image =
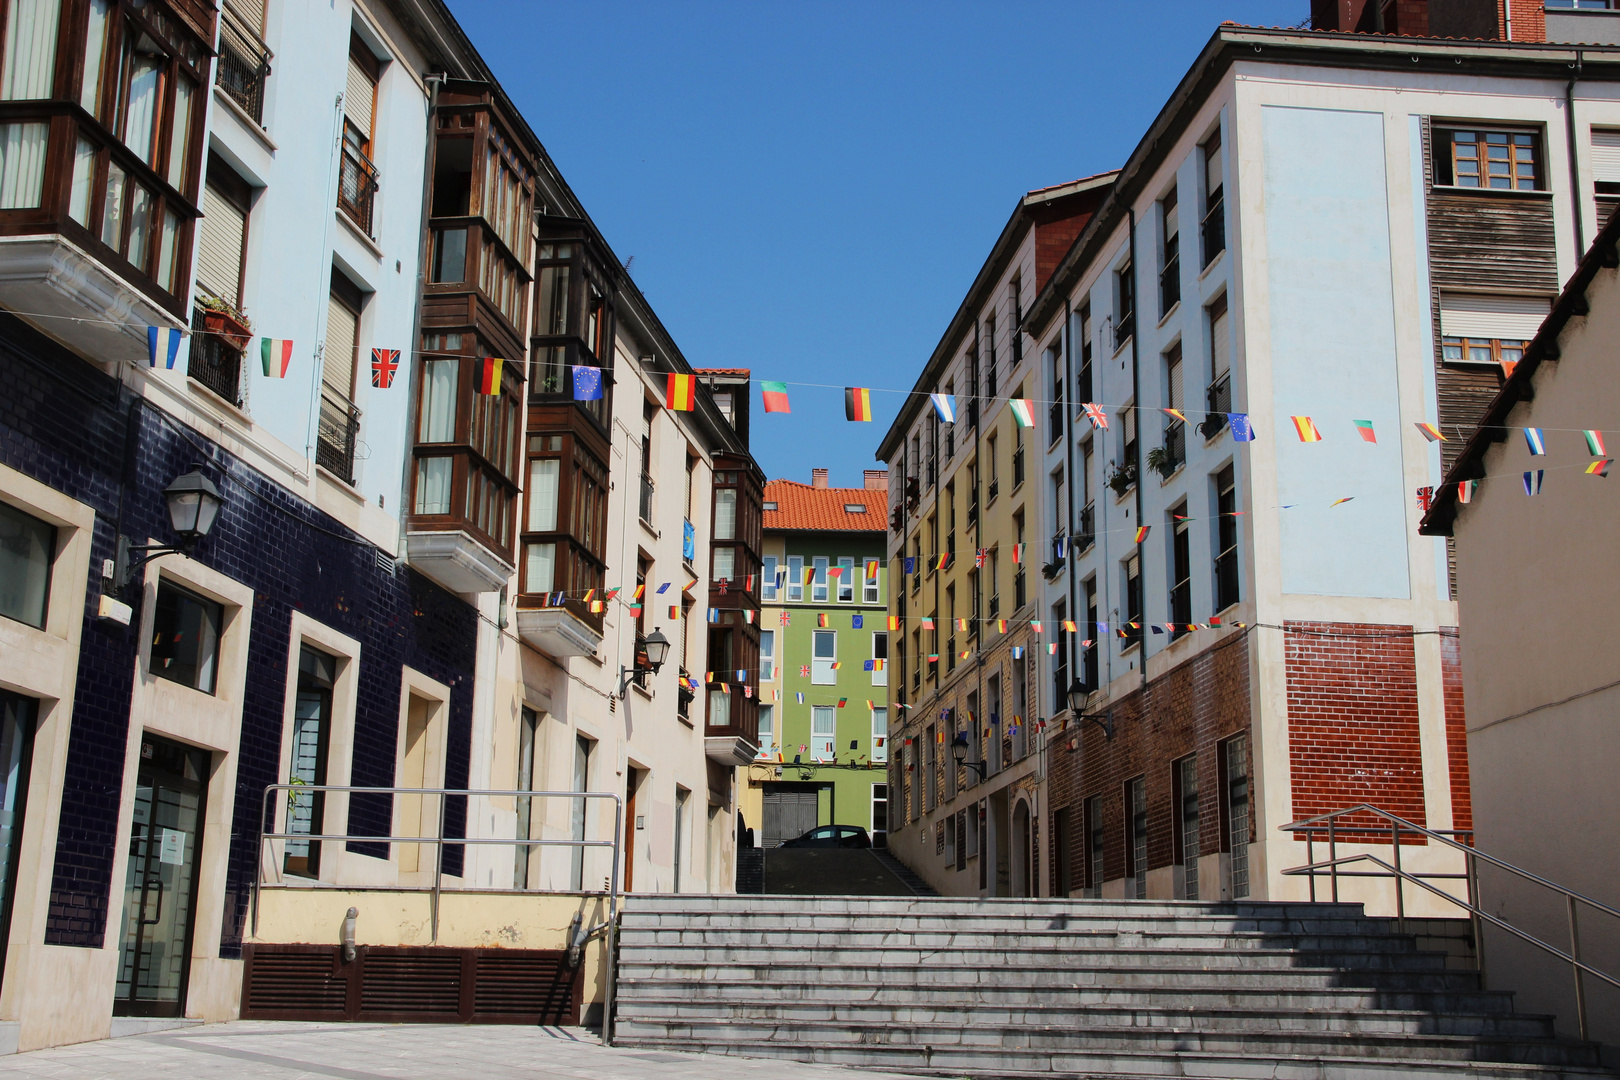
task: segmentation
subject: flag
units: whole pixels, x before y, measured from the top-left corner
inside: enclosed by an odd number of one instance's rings
[[[1108,418],[1105,410],[1102,406],[1095,403],[1088,402],[1084,403],[1082,415],[1089,420],[1094,430],[1099,429],[1104,430],[1108,429]]]
[[[997,619],[997,627],[998,633],[1005,635],[1007,632],[1007,620],[1003,619]]]
[[[1241,413],[1227,413],[1227,419],[1234,441],[1241,442],[1254,441],[1255,436],[1247,414]]]
[[[791,623],[791,618],[790,613],[786,611],[779,612],[779,622],[781,626],[789,626]]]
[[[931,393],[929,397],[932,404],[941,421],[945,423],[954,423],[954,396],[940,393]]]
[[[165,369],[173,369],[176,363],[179,345],[188,332],[177,328],[170,327],[148,326],[149,366],[155,368],[159,366],[159,359],[163,357]]]
[[[875,661],[870,659],[863,661],[863,671],[873,671]]]
[[[1168,408],[1164,408],[1160,410],[1167,415],[1185,424],[1187,422],[1186,417],[1182,411],[1178,409]]]
[[[264,376],[270,378],[285,378],[292,357],[293,343],[292,339],[271,339],[265,336],[261,341],[261,358]]]
[[[845,392],[845,400],[846,420],[854,422],[870,422],[872,418],[870,402],[870,390],[865,388],[846,387]]]
[[[1352,501],[1354,497],[1342,497],[1335,500],[1334,502],[1330,504],[1330,508]]]
[[[745,624],[752,625],[754,621],[755,613],[752,609],[744,609],[743,613],[744,615]]]
[[[1523,433],[1531,456],[1541,456],[1546,454],[1543,432],[1541,428],[1526,427]]]
[[[835,671],[839,669],[841,665],[841,661],[834,660],[831,664],[831,669]]]
[[[1019,660],[1023,658],[1024,650],[1024,646],[1014,646],[1012,650],[1012,659]]]
[[[845,708],[847,704],[848,699],[842,696],[838,701],[837,708]]]
[[[1321,433],[1309,416],[1291,416],[1290,418],[1294,425],[1300,441],[1308,443],[1322,440]]]
[[[1023,560],[1023,556],[1026,543],[1020,542],[1013,545],[1012,554],[1014,564],[1021,564]]]
[[[810,675],[810,669],[809,665],[801,665],[800,672],[800,677],[808,678]]]
[[[1518,361],[1504,359],[1499,362],[1502,369],[1504,379],[1511,378],[1518,364]]]
[[[817,618],[817,626],[820,628],[827,628],[829,624],[828,621],[828,615],[825,613],[818,613]]]
[[[1057,642],[1049,643],[1047,647],[1049,655],[1056,655],[1057,649]]]
[[[937,557],[935,569],[940,570],[948,569],[951,562],[952,557],[951,553],[942,553]]]
[[[677,605],[671,605],[669,608],[669,618],[672,620],[679,620],[681,617],[681,607]]]
[[[1029,399],[1021,398],[1009,399],[1009,407],[1017,427],[1024,428],[1032,428],[1034,424],[1034,415],[1033,404]]]
[[[955,621],[956,629],[959,631],[965,632],[968,628],[967,619],[963,618],[957,618]]]
[[[868,578],[875,578],[879,575],[880,564],[879,560],[875,559],[866,560],[865,569],[865,573]]]
[[[636,601],[641,601],[644,597],[646,585],[643,583],[637,585],[632,598]]]
[[[672,411],[693,411],[695,407],[696,376],[671,372],[666,377],[666,407]]]
[[[660,584],[656,591],[657,594],[662,594],[666,592],[672,583],[668,582]]]
[[[1060,561],[1065,557],[1066,543],[1066,538],[1062,537],[1055,537],[1053,541],[1053,551],[1054,561]]]
[[[931,630],[935,629],[935,623],[933,618],[925,615],[922,620],[921,629],[927,630]]]
[[[371,385],[375,388],[389,389],[399,366],[400,350],[373,348],[371,352]]]
[[[478,393],[485,395],[498,395],[501,391],[501,383],[502,371],[504,361],[500,358],[492,357],[485,357],[481,359],[478,387]]]
[[[619,588],[609,589],[605,594],[605,600],[612,600],[616,598],[622,590]]]
[[[1153,624],[1150,628],[1151,632],[1155,635],[1161,635],[1165,633],[1165,628],[1157,624]],[[1174,628],[1175,624],[1168,624],[1170,632],[1174,634]]]
[[[988,554],[988,549],[982,548],[977,548],[975,555],[975,568],[983,568],[987,560]]]
[[[708,622],[712,624],[719,622],[719,608],[708,608]]]
[[[864,623],[863,614],[857,613],[852,615],[852,629],[864,629]]]
[[[1593,462],[1585,468],[1584,472],[1589,475],[1594,475],[1607,478],[1609,468],[1614,459],[1603,458]]]
[[[887,619],[887,623],[889,631],[898,631],[900,628],[900,617],[890,615]]]
[[[1478,482],[1477,480],[1464,480],[1457,483],[1457,498],[1459,503],[1467,504],[1472,501]]]
[[[1137,528],[1135,536],[1135,543],[1139,544],[1143,542],[1151,530],[1151,526],[1143,525]]]
[[[804,704],[804,692],[796,692],[797,704]],[[801,753],[803,749],[801,746]]]
[[[1583,432],[1590,454],[1599,457],[1607,455],[1601,430],[1586,430]]]
[[[1545,470],[1536,470],[1523,472],[1523,483],[1526,496],[1540,495]]]
[[[1099,633],[1104,634],[1108,632],[1109,626],[1108,622],[1098,622],[1096,625]]]
[[[696,576],[691,576],[683,588],[682,592],[690,592],[699,580]]]
[[[791,413],[786,382],[780,381],[761,381],[761,388],[765,413]]]
[[[1039,634],[1043,633],[1043,624],[1041,620],[1033,620],[1029,623],[1031,628],[1034,633]]]
[[[1367,442],[1376,444],[1377,440],[1374,430],[1373,424],[1371,420],[1352,420],[1362,439]]]
[[[1424,422],[1417,422],[1415,425],[1421,434],[1430,442],[1443,441],[1447,441],[1445,437],[1436,425]]]
[[[843,568],[838,566],[833,566],[828,569],[827,574],[829,578],[836,579],[841,577]]]
[[[603,399],[603,386],[602,373],[599,367],[578,365],[573,368],[573,399],[583,401]]]
[[[903,560],[902,570],[903,574],[910,575],[915,573],[916,558],[907,556]]]
[[[1064,631],[1071,633],[1078,633],[1076,621],[1071,620],[1064,620],[1062,624]]]

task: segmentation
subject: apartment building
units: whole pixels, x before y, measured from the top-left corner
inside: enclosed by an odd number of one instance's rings
[[[422,944],[448,949],[425,984],[454,1006],[463,959],[491,941],[444,933],[413,940],[432,883],[510,897],[541,889],[595,893],[612,874],[612,851],[441,843],[438,839],[612,839],[613,801],[324,792],[323,786],[593,791],[631,801],[619,881],[624,888],[725,889],[732,878],[732,766],[754,757],[752,710],[705,722],[681,701],[679,667],[702,670],[711,638],[690,618],[720,547],[757,562],[760,482],[740,430],[700,384],[685,411],[667,409],[669,385],[694,373],[443,4],[14,0],[5,4],[0,101],[0,529],[6,537],[0,627],[4,826],[0,872],[0,1046],[28,1048],[107,1036],[129,1017],[223,1019],[256,1009],[247,959],[282,965],[278,1009],[332,1017],[331,966],[299,967],[298,950],[338,949],[345,906],[356,904],[361,963],[338,969],[370,986],[364,950]],[[564,962],[566,914],[520,959],[526,978],[576,979]],[[351,890],[397,890],[397,921]],[[588,993],[562,997],[558,1019],[590,1011]]]
[[[1043,896],[1036,871],[1046,763],[1038,692],[1040,583],[1036,565],[1055,493],[1038,471],[1046,434],[1067,405],[1044,400],[1044,373],[1023,329],[1027,308],[1115,181],[1110,173],[1028,193],[1020,200],[877,452],[889,474],[888,603],[895,634],[890,700],[894,749],[889,762],[889,845],[927,882],[944,895]],[[1019,419],[1009,400],[1026,403],[1034,415]]]
[[[887,622],[885,538],[888,481],[883,470],[866,470],[862,487],[830,487],[828,470],[817,468],[809,484],[785,479],[770,480],[765,486],[758,757],[740,772],[739,806],[745,826],[754,830],[757,845],[768,848],[823,824],[856,825],[868,830],[875,844],[886,843],[888,828],[889,687],[891,634]]]
[[[1048,627],[1067,616],[1078,632],[1054,635],[1041,699],[1052,738],[1045,889],[1104,897],[1305,898],[1308,881],[1282,872],[1306,862],[1305,846],[1279,826],[1367,802],[1439,831],[1471,828],[1455,575],[1448,545],[1417,534],[1424,499],[1538,326],[1596,224],[1607,146],[1620,119],[1612,93],[1620,53],[1513,39],[1470,41],[1221,26],[1126,163],[1106,200],[1030,305],[1024,325],[1055,373],[1045,392],[1066,399],[1062,434],[1039,464],[1060,504],[1039,600]],[[1457,857],[1426,844],[1403,852],[1408,869],[1460,872]],[[1340,881],[1338,894],[1394,911],[1387,882]],[[1378,851],[1376,834],[1359,831],[1350,850]],[[1434,443],[1417,426],[1434,423],[1448,440]]]

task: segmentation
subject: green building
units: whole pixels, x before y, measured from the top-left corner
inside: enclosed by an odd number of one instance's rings
[[[888,693],[887,568],[884,557],[887,522],[887,472],[868,469],[861,488],[830,488],[826,469],[814,469],[810,485],[775,479],[765,487],[760,666],[759,759],[742,768],[739,806],[759,845],[769,847],[823,824],[859,825],[877,837],[887,832]]]

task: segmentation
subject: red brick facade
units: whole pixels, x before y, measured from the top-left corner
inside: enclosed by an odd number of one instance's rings
[[[1287,622],[1285,656],[1293,816],[1297,821],[1361,803],[1371,803],[1420,825],[1426,824],[1414,644],[1411,628],[1382,624]]]
[[[1145,778],[1148,812],[1148,869],[1174,864],[1177,822],[1173,763],[1189,754],[1197,754],[1200,855],[1224,851],[1226,838],[1222,829],[1220,743],[1232,736],[1251,732],[1248,631],[1231,631],[1228,637],[1151,682],[1147,688],[1116,701],[1113,712],[1114,736],[1111,740],[1093,723],[1051,734],[1049,801],[1051,815],[1067,809],[1070,889],[1100,884],[1086,880],[1084,806],[1089,796],[1102,796],[1105,844],[1103,881],[1125,877],[1125,782],[1139,776]],[[1058,892],[1056,859],[1046,868],[1049,891]],[[1048,835],[1057,836],[1048,817]],[[1249,775],[1253,776],[1251,738]]]
[[[1456,628],[1441,627],[1441,654],[1448,764],[1453,813],[1453,829],[1471,830],[1472,824],[1467,738],[1464,709],[1463,678],[1460,656],[1460,640]]]
[[[1544,42],[1546,38],[1546,18],[1542,0],[1503,0],[1505,5],[1510,5],[1511,33],[1513,41],[1528,42]]]

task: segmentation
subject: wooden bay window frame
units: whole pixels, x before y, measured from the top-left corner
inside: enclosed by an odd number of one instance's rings
[[[546,595],[558,592],[567,593],[567,607],[599,629],[603,618],[583,598],[587,591],[596,589],[595,599],[602,600],[605,589],[605,554],[609,473],[605,448],[593,434],[565,426],[531,423],[525,459],[525,513],[521,522],[522,550],[518,606],[547,606]]]

